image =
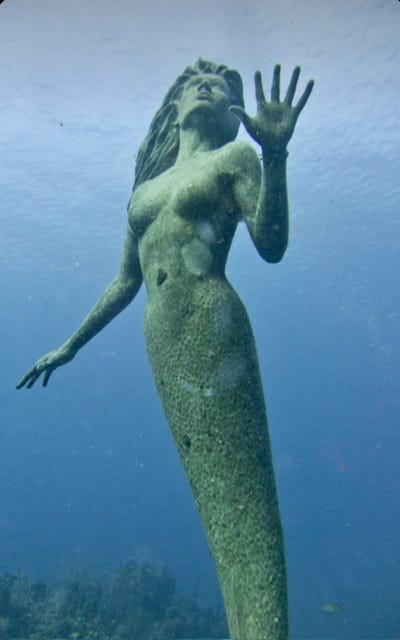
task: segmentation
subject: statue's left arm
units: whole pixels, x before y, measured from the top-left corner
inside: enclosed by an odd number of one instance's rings
[[[276,65],[274,71],[270,102],[265,99],[260,71],[255,73],[255,86],[257,105],[257,115],[251,118],[241,107],[230,107],[231,111],[240,118],[250,136],[262,147],[262,169],[261,184],[257,178],[259,171],[254,162],[254,154],[248,153],[242,156],[243,170],[242,177],[239,181],[237,193],[244,217],[257,250],[267,262],[278,262],[283,258],[288,242],[288,202],[286,173],[287,145],[293,133],[297,119],[308,99],[313,87],[313,80],[309,81],[302,95],[296,105],[292,106],[300,71],[299,66],[294,69],[284,101],[280,102],[280,66]],[[252,205],[253,199],[249,197],[249,188],[256,183],[260,184],[257,202]]]

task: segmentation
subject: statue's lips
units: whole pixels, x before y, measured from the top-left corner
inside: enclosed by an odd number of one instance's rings
[[[212,95],[208,93],[200,93],[196,95],[196,98],[202,100],[207,100],[212,101]]]

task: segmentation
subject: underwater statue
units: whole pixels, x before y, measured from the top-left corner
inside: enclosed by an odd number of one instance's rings
[[[200,58],[193,67],[188,67],[169,89],[138,152],[132,196],[128,208],[128,223],[120,271],[75,333],[62,346],[40,358],[17,385],[30,388],[42,374],[44,387],[55,369],[73,359],[76,353],[132,301],[144,280],[148,295],[144,324],[147,349],[160,398],[203,522],[221,586],[231,638],[238,640],[286,640],[288,635],[287,592],[283,538],[271,454],[262,384],[252,331],[245,308],[225,276],[225,265],[237,224],[244,220],[258,253],[268,262],[275,263],[282,259],[288,242],[288,206],[286,182],[287,144],[314,85],[311,80],[296,105],[292,105],[300,71],[295,67],[284,100],[280,101],[280,66],[275,66],[270,101],[265,100],[260,72],[255,75],[257,114],[252,118],[244,111],[243,88],[240,73]],[[235,141],[240,121],[262,150],[262,163],[250,143]]]

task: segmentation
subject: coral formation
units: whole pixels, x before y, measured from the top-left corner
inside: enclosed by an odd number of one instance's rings
[[[193,595],[178,597],[176,593],[176,581],[171,571],[159,564],[130,562],[123,565],[112,577],[81,577],[51,585],[28,578],[7,573],[0,575],[0,639],[7,640],[22,638],[29,640],[44,640],[52,638],[74,640],[122,640],[134,638],[138,640],[163,640],[179,638],[221,638],[228,633],[224,613],[201,606]]]

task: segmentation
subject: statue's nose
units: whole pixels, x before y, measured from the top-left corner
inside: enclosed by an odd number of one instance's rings
[[[206,80],[203,80],[198,86],[198,91],[204,90],[211,91],[211,87],[210,83]]]

